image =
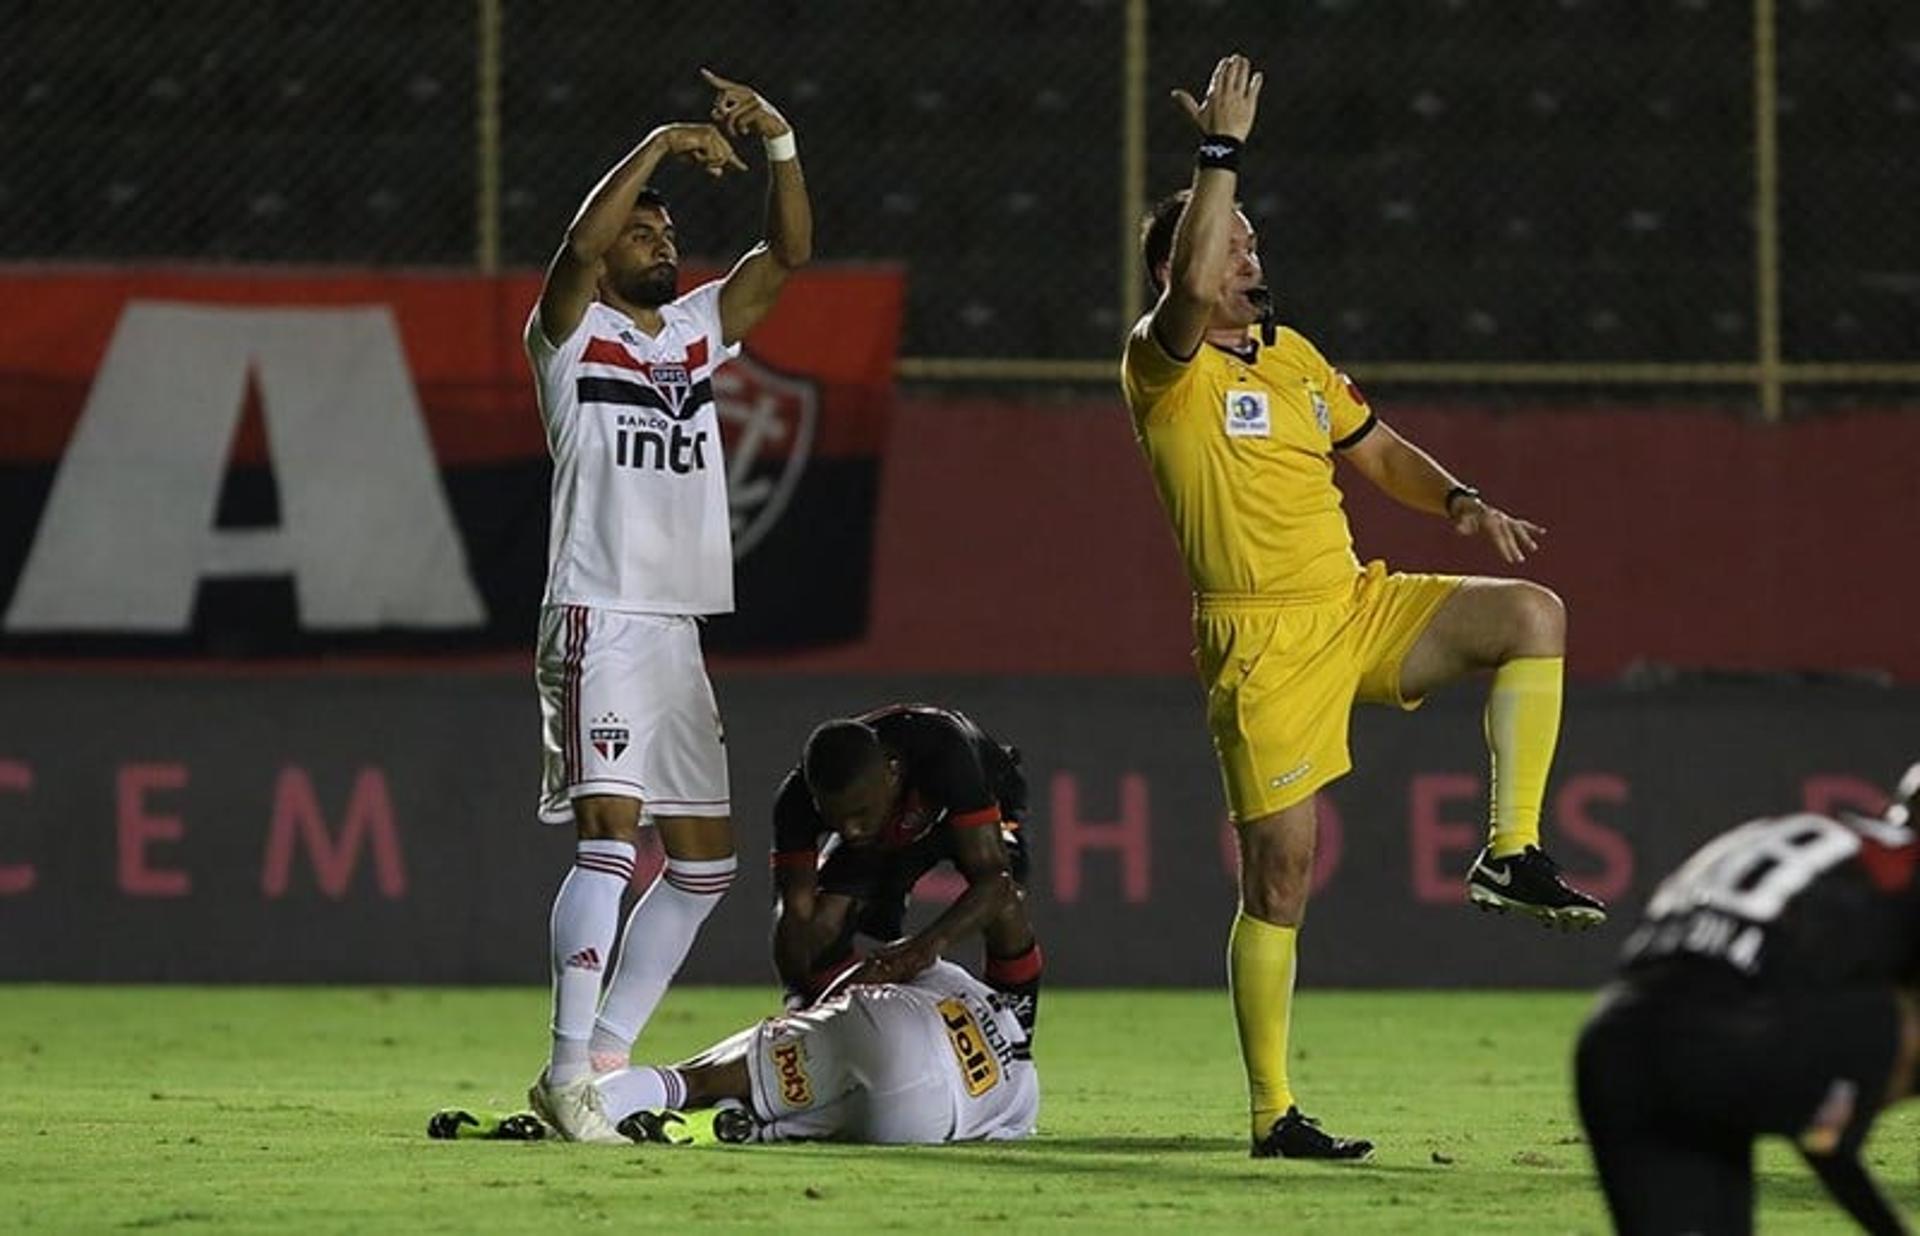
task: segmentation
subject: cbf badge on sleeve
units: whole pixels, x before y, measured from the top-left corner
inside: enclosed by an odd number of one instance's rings
[[[1271,424],[1267,392],[1244,390],[1228,390],[1225,394],[1225,427],[1228,437],[1252,437],[1267,438],[1271,436]]]

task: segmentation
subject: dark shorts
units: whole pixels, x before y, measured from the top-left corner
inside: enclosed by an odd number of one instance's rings
[[[1853,1154],[1865,1138],[1885,1095],[1899,1046],[1900,1014],[1890,987],[1769,994],[1713,986],[1649,990],[1627,983],[1607,988],[1580,1036],[1575,1058],[1580,1115],[1616,1228],[1620,1233],[1744,1233],[1753,1231],[1752,1143],[1758,1135],[1783,1135],[1811,1154]]]

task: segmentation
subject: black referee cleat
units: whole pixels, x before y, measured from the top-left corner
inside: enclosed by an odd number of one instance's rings
[[[1256,1159],[1280,1157],[1287,1158],[1359,1161],[1371,1156],[1374,1146],[1370,1140],[1335,1137],[1322,1130],[1317,1120],[1303,1115],[1296,1106],[1290,1106],[1286,1113],[1273,1124],[1266,1135],[1252,1143],[1250,1155]]]
[[[1517,854],[1495,859],[1489,847],[1480,851],[1467,877],[1467,900],[1483,909],[1503,912],[1513,910],[1533,916],[1544,924],[1568,930],[1584,930],[1604,923],[1608,912],[1599,900],[1571,886],[1563,878],[1556,863],[1537,846],[1529,846]]]

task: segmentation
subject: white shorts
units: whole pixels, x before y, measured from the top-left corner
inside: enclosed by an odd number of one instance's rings
[[[829,1140],[881,1144],[922,1144],[949,1141],[955,1128],[955,1103],[948,1075],[955,1067],[928,1009],[897,987],[861,985],[821,1005],[767,1021],[755,1029],[748,1058],[754,1112],[763,1121],[762,1140]]]
[[[730,815],[729,781],[718,708],[704,666],[696,620],[688,616],[630,613],[570,605],[542,607],[535,675],[542,715],[543,772],[538,816],[545,823],[567,823],[573,819],[572,798],[588,795],[617,795],[641,800],[647,815],[716,817]]]

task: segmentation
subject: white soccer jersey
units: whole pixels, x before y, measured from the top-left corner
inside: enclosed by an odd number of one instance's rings
[[[1015,1015],[993,991],[961,967],[943,959],[908,983],[909,988],[929,995],[956,1069],[946,1072],[954,1105],[953,1141],[1013,1139],[1028,1136],[1035,1130],[1039,1105],[1039,1086],[1028,1037]]]
[[[1039,1105],[1039,1083],[1025,1031],[994,992],[958,966],[942,961],[905,984],[855,985],[811,1008],[766,1021],[749,1032],[747,1061],[761,1140],[837,1140],[891,1145],[1024,1138],[1034,1131]]]
[[[536,307],[526,326],[525,341],[554,468],[546,603],[668,614],[714,614],[733,610],[732,542],[725,467],[712,381],[713,370],[740,350],[723,342],[715,280],[659,308],[664,323],[658,335],[648,335],[620,311],[595,300],[572,335],[555,345],[544,337]]]

